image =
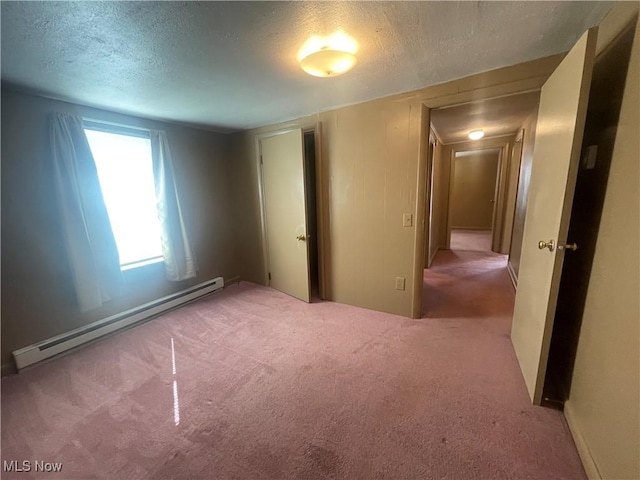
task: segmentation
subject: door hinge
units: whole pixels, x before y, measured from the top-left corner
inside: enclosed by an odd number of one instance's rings
[[[262,166],[263,162],[263,157],[264,156],[260,155],[260,163]]]
[[[269,271],[268,275],[268,279],[271,280],[271,274]]]

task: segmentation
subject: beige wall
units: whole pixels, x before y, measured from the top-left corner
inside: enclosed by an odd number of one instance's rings
[[[413,265],[420,116],[420,103],[407,100],[399,102],[381,100],[335,110],[295,122],[300,125],[312,125],[318,122],[322,124],[321,157],[318,166],[321,180],[319,194],[324,213],[325,271],[327,288],[325,296],[334,301],[410,316],[413,281]],[[243,277],[264,284],[264,261],[261,244],[261,220],[258,195],[259,173],[256,160],[255,134],[286,129],[288,125],[284,123],[233,135],[238,169],[233,190],[240,196],[244,209],[252,202],[251,217],[258,225],[245,225],[245,238],[253,241],[242,244],[252,262],[243,262]],[[402,216],[406,212],[414,215],[414,227],[402,227]],[[395,277],[406,277],[405,291],[395,290]]]
[[[496,195],[496,187],[499,163],[499,151],[487,150],[481,150],[471,154],[460,156],[453,159],[453,173],[451,197],[451,224],[453,228],[488,230],[492,230],[494,204]]]
[[[564,408],[590,476],[611,479],[640,479],[640,350],[639,264],[640,227],[639,168],[640,156],[638,134],[640,130],[639,112],[640,60],[639,32],[636,28],[617,131],[602,124],[600,135],[615,135],[611,164],[603,210],[585,305],[569,399]],[[599,35],[599,49],[601,52],[631,19],[636,24],[639,3],[617,4],[601,24]],[[595,94],[599,101],[615,102],[607,82],[594,82],[595,88],[602,88]],[[624,68],[625,60],[622,56],[618,61],[618,67]]]
[[[503,243],[505,251],[509,253],[511,246],[511,239],[513,231],[513,225],[517,193],[520,163],[522,155],[523,137],[519,133],[515,135],[521,137],[513,142],[510,154],[510,162],[508,170],[508,184],[510,187],[507,193],[507,199],[504,212],[504,222]]]
[[[449,213],[450,199],[451,169],[451,158],[453,154],[452,148],[446,144],[442,146],[442,150],[439,174],[436,178],[439,183],[437,187],[438,195],[439,211],[436,216],[439,222],[437,229],[440,248],[449,249],[449,221],[450,217]]]
[[[509,250],[508,267],[511,272],[512,277],[517,281],[518,276],[524,229],[528,192],[530,181],[537,116],[537,109],[530,114],[521,127],[524,133],[522,145],[522,149],[521,160],[519,166],[519,175],[517,183],[517,192],[513,216],[511,240]]]
[[[525,133],[524,126],[528,125],[527,129],[530,130],[532,125],[531,122],[536,120],[530,117],[537,115],[537,105],[518,130],[512,144],[510,155],[510,162],[508,168],[508,189],[506,195],[504,214],[502,246],[502,253],[509,254],[511,251],[511,244],[514,233],[515,218],[516,212],[518,191],[520,188],[519,182],[525,139],[528,143],[529,155],[532,155],[533,143],[533,138],[530,134],[528,139],[524,138]],[[523,229],[523,222],[519,228]],[[521,212],[523,221],[524,212]],[[523,235],[521,230],[520,237]]]
[[[216,133],[136,118],[29,95],[7,91],[3,85],[2,97],[2,361],[5,368],[10,364],[12,351],[218,276],[228,279],[239,274],[236,267],[228,167],[227,137]],[[135,126],[166,130],[174,158],[176,177],[185,214],[185,221],[193,242],[200,268],[197,278],[179,283],[166,282],[161,263],[126,271],[127,293],[97,309],[83,314],[78,311],[65,255],[65,248],[59,222],[48,154],[49,146],[47,115],[55,110]]]
[[[492,250],[507,254],[505,240],[510,237],[511,231],[506,232],[503,223],[505,215],[505,209],[509,207],[508,200],[508,192],[516,188],[515,179],[509,180],[508,171],[511,160],[511,147],[515,138],[514,134],[505,136],[485,138],[477,141],[470,141],[453,144],[443,144],[442,169],[440,177],[440,202],[442,211],[439,216],[440,224],[438,228],[440,235],[440,241],[444,248],[449,248],[450,240],[449,232],[452,225],[452,217],[450,209],[451,203],[450,193],[451,189],[451,157],[457,152],[479,149],[500,149],[501,158],[498,194],[496,199],[497,205],[497,213],[494,238],[495,240],[492,244]]]
[[[444,238],[445,233],[444,229],[446,218],[445,206],[446,202],[445,194],[447,189],[443,188],[445,184],[443,180],[445,168],[444,147],[439,141],[436,145],[434,152],[432,176],[432,199],[429,222],[430,222],[430,250],[429,255],[432,260],[439,249],[446,247],[446,242]]]
[[[321,154],[318,160],[320,201],[322,212],[323,265],[326,279],[326,298],[348,304],[409,316],[416,314],[417,291],[414,279],[421,282],[416,265],[422,266],[424,253],[421,224],[424,206],[418,200],[419,189],[424,189],[426,180],[419,178],[421,111],[423,102],[430,108],[467,101],[487,95],[496,96],[539,88],[562,57],[556,56],[498,70],[417,91],[321,113],[314,116],[232,135],[233,164],[232,187],[234,198],[234,214],[238,221],[239,268],[243,278],[260,283],[266,282],[262,235],[259,189],[259,171],[256,159],[255,134],[320,123],[322,128]],[[413,213],[414,227],[402,227],[402,213]],[[406,277],[406,291],[395,290],[395,277]],[[448,184],[448,168],[441,170],[444,184]],[[449,193],[443,188],[441,200]]]

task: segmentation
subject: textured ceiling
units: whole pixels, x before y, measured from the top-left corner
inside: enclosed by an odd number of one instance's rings
[[[588,27],[598,23],[612,4],[599,2],[109,2],[1,2],[2,79],[45,95],[132,114],[233,130],[247,128],[303,116],[338,106],[360,102],[566,51]],[[327,35],[341,28],[359,42],[358,65],[345,76],[327,79],[309,77],[297,65],[296,56],[300,47],[310,35]]]
[[[431,111],[431,122],[438,135],[443,143],[451,143],[468,141],[468,133],[472,130],[481,129],[485,131],[485,137],[493,137],[515,133],[525,120],[538,106],[540,92],[531,92],[524,94],[514,95],[475,102],[448,108],[436,109]]]

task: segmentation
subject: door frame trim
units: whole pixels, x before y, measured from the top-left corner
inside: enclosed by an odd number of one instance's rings
[[[443,107],[451,107],[475,102],[483,100],[526,93],[540,90],[543,84],[560,62],[561,59],[557,55],[554,59],[555,66],[547,73],[519,79],[515,81],[505,81],[491,85],[485,85],[474,89],[472,85],[467,86],[468,89],[457,93],[440,95],[436,94],[429,98],[428,94],[421,94],[417,95],[421,110],[421,125],[419,126],[420,144],[422,144],[425,118],[430,120],[430,110]],[[422,315],[424,258],[425,254],[424,243],[425,228],[415,228],[414,252],[413,261],[414,261],[412,303],[412,318],[419,319]],[[426,194],[426,171],[427,157],[418,152],[418,169],[416,195],[416,225],[422,225],[425,220],[426,210],[425,198]],[[427,127],[427,136],[430,131]]]
[[[321,122],[301,126],[303,133],[314,132],[315,159],[316,207],[316,240],[318,255],[318,280],[319,296],[321,300],[325,300],[326,296],[326,243],[322,226],[325,225],[325,212],[324,203],[325,197],[323,193],[323,178],[322,174],[323,170],[322,145],[322,126]]]
[[[266,132],[256,133],[254,137],[256,155],[254,159],[258,182],[258,196],[260,211],[260,228],[264,275],[263,280],[265,285],[269,285],[269,274],[270,270],[267,239],[267,227],[264,192],[265,192],[262,166],[261,162],[262,148],[262,140],[279,135],[285,134],[297,130],[301,130],[303,134],[310,131],[314,131],[316,156],[315,162],[316,178],[316,191],[317,229],[319,292],[320,299],[325,300],[326,293],[325,244],[323,230],[325,210],[324,205],[324,197],[322,187],[322,164],[321,145],[322,141],[321,132],[321,122],[304,122],[299,124],[291,124],[286,127]],[[303,172],[306,167],[306,162],[303,162]]]
[[[499,150],[498,157],[498,168],[496,176],[495,193],[495,200],[492,215],[492,251],[503,254],[504,222],[505,205],[509,186],[509,168],[511,161],[510,151],[513,141],[514,135],[492,137],[475,142],[463,142],[445,145],[449,153],[448,163],[449,175],[449,183],[446,215],[447,219],[446,248],[450,250],[450,245],[452,225],[452,189],[454,180],[455,156],[457,152],[476,150]]]
[[[431,240],[431,226],[430,222],[431,216],[431,209],[433,190],[433,168],[436,149],[440,141],[437,133],[430,122],[429,126],[428,149],[426,152],[427,157],[426,168],[426,188],[425,197],[424,242],[425,249],[424,268],[430,268],[432,259],[431,252],[432,245]]]

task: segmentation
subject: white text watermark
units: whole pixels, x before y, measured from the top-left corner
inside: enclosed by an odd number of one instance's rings
[[[40,460],[3,460],[3,472],[46,472],[50,473],[62,471],[63,466],[62,462],[48,462]]]

